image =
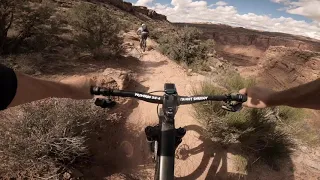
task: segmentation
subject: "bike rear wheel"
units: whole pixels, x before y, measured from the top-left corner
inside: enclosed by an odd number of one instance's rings
[[[142,46],[143,52],[145,52],[146,46],[146,39],[143,39]]]
[[[142,36],[141,39],[140,43],[140,47],[143,51],[144,52],[145,52],[146,46],[146,40],[147,38]]]

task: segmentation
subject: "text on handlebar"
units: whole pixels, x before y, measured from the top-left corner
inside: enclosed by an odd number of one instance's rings
[[[208,100],[208,96],[204,96],[202,97],[192,97],[180,98],[180,101],[197,101]]]
[[[148,99],[162,100],[160,99],[162,98],[155,96],[153,96],[145,94],[135,93],[134,95],[137,97]]]

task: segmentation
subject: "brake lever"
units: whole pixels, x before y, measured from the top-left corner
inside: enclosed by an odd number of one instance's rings
[[[116,104],[116,102],[110,99],[97,98],[95,102],[95,105],[100,107],[103,108],[107,108],[109,109],[113,108]]]
[[[226,103],[226,104],[222,106],[222,109],[232,112],[236,112],[240,111],[243,107],[242,108],[242,103]]]

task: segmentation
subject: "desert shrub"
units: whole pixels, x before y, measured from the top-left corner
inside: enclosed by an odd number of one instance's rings
[[[209,48],[208,43],[202,43],[200,39],[201,32],[196,28],[190,27],[183,27],[185,28],[179,29],[179,30],[162,35],[159,40],[159,48],[162,53],[166,55],[172,59],[177,61],[187,63],[185,64],[190,65],[198,61],[203,61],[207,59],[207,53]]]
[[[303,109],[296,109],[285,106],[282,106],[278,108],[278,115],[280,119],[281,119],[283,123],[289,123],[293,126],[295,126],[295,123],[298,123],[302,121],[300,120],[306,117]]]
[[[157,42],[159,42],[159,39],[163,36],[165,36],[168,32],[161,28],[161,25],[160,28],[158,24],[154,24],[156,25],[150,23],[149,25],[148,23],[148,28],[150,32],[150,38],[156,41]]]
[[[226,146],[236,143],[239,143],[242,150],[249,156],[253,156],[271,165],[272,165],[282,158],[289,156],[295,146],[294,140],[289,131],[280,126],[274,109],[253,109],[245,108],[241,111],[236,113],[231,113],[221,109],[221,103],[214,102],[210,103],[202,103],[194,105],[196,118],[203,124],[206,129],[208,138],[221,143]],[[208,82],[204,82],[199,89],[194,89],[194,94],[223,94],[233,92],[238,92],[239,89],[253,85],[255,80],[245,79],[234,72],[227,77],[225,75],[219,83],[224,86],[219,87],[215,84]],[[295,109],[291,108],[290,109],[282,110],[279,115],[282,117],[286,117],[286,123],[298,121],[301,121],[301,113]]]
[[[247,158],[240,155],[236,155],[235,158],[235,165],[237,166],[237,170],[241,173],[246,174],[247,172],[247,170],[248,160],[246,159]]]
[[[156,41],[156,42],[159,41],[160,37],[164,34],[163,31],[159,30],[158,28],[155,28],[150,30],[151,31],[150,36],[150,38]]]
[[[0,174],[3,175],[7,174],[11,177],[24,172],[32,172],[24,177],[44,177],[57,175],[67,169],[85,163],[90,155],[90,152],[87,146],[88,137],[93,133],[97,132],[101,126],[101,120],[106,118],[103,110],[95,108],[92,102],[84,101],[74,101],[66,99],[59,100],[55,99],[50,99],[39,102],[36,102],[31,104],[22,106],[18,113],[15,113],[16,120],[11,119],[6,122],[3,118],[0,122],[0,156],[1,160],[0,169]]]
[[[205,63],[204,63],[200,66],[200,70],[203,71],[210,72],[211,70],[210,66]]]
[[[18,50],[18,49],[25,39],[43,33],[43,30],[46,29],[45,22],[49,20],[54,11],[52,4],[47,1],[36,2],[32,1],[12,0],[5,0],[0,2],[0,20],[0,53],[2,54],[11,53]]]
[[[69,21],[75,30],[74,37],[76,40],[76,44],[81,48],[87,50],[92,53],[96,57],[105,56],[116,55],[120,53],[122,49],[122,40],[118,34],[120,30],[121,25],[120,21],[116,19],[109,15],[108,11],[102,6],[95,5],[90,3],[82,3],[71,10],[70,17]]]
[[[245,87],[249,87],[254,85],[255,83],[255,79],[245,79],[240,76],[240,74],[236,73],[231,73],[228,75],[223,77],[222,82],[224,82],[226,88],[230,91],[234,91],[236,92],[241,89]]]

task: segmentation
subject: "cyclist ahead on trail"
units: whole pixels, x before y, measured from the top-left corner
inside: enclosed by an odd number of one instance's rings
[[[149,34],[149,31],[146,25],[147,24],[142,24],[141,27],[139,27],[138,31],[137,29],[137,34],[140,35],[140,42],[141,44],[143,38],[144,39],[146,40]]]

